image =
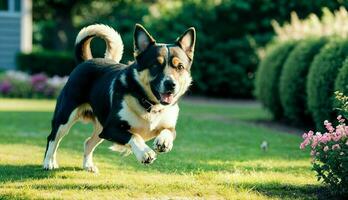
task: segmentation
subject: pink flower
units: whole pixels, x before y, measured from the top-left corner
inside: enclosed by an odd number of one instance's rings
[[[45,74],[41,73],[40,74],[36,74],[31,77],[31,83],[34,90],[35,91],[39,92],[43,92],[45,89],[47,84],[47,80],[48,78]]]
[[[326,144],[327,142],[331,140],[331,138],[330,134],[326,133],[324,133],[324,135],[320,138],[320,142]]]
[[[332,139],[336,142],[340,140],[341,139],[341,135],[336,133],[333,133],[332,135]]]
[[[304,149],[309,143],[309,141],[310,140],[306,139],[300,144],[300,149]]]
[[[313,150],[317,145],[318,144],[317,140],[313,140],[315,141],[312,141],[311,147],[312,147]]]
[[[332,123],[331,123],[327,120],[325,120],[324,123],[325,127],[330,133],[334,132],[335,129],[333,128]]]
[[[308,137],[311,138],[314,134],[314,132],[310,130],[308,133]]]
[[[304,133],[302,136],[303,139],[306,139],[308,137],[307,133]]]
[[[12,85],[10,81],[6,80],[5,80],[1,82],[0,85],[0,93],[2,93],[6,94],[11,91],[12,87]]]
[[[321,133],[320,135],[318,134],[317,133],[314,137],[313,135],[311,147],[314,148],[318,145],[320,137],[321,137]]]
[[[335,144],[332,146],[332,150],[339,149],[340,149],[340,145],[339,144]]]
[[[328,145],[327,147],[326,145],[323,149],[324,152],[327,152],[329,149]]]
[[[345,133],[344,126],[342,125],[340,125],[336,127],[336,131],[335,131],[337,135],[341,136],[345,135]]]
[[[337,118],[337,119],[339,122],[340,123],[344,123],[345,121],[344,117],[343,119],[342,116],[343,115],[339,115]]]
[[[310,155],[313,156],[317,153],[316,152],[315,150],[311,150]]]

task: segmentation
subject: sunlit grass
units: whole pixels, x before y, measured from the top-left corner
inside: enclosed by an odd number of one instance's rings
[[[35,112],[36,111],[51,111],[53,110],[55,105],[55,101],[51,100],[44,100],[24,99],[14,99],[4,98],[0,98],[0,111],[31,111]]]
[[[96,149],[95,156],[95,161],[101,171],[98,175],[87,173],[81,169],[82,163],[83,143],[92,130],[91,124],[87,126],[79,124],[63,139],[58,154],[58,161],[61,168],[55,171],[46,172],[41,169],[46,138],[50,129],[50,121],[55,101],[43,100],[22,100],[0,99],[0,199],[35,199],[39,198],[50,199],[130,199],[134,198],[139,199],[147,198],[158,199],[181,199],[185,197],[199,199],[315,199],[319,188],[315,175],[310,169],[310,160],[307,152],[303,152],[298,149],[301,138],[297,136],[288,134],[254,125],[241,120],[266,120],[270,118],[269,114],[257,105],[232,105],[196,104],[189,102],[183,102],[181,108],[181,114],[177,129],[178,135],[171,153],[160,155],[152,166],[144,166],[138,163],[133,155],[126,158],[108,150],[109,142],[105,142]],[[271,146],[267,152],[261,151],[259,146],[263,140],[267,140]]]

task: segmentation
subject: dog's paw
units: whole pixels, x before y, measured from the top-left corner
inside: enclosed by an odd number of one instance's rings
[[[93,165],[86,165],[83,167],[85,171],[98,174],[99,172],[99,171],[98,167],[92,164]]]
[[[173,145],[173,137],[172,133],[168,130],[163,130],[154,141],[154,149],[158,152],[168,152],[172,149]]]
[[[48,170],[58,169],[59,167],[57,161],[54,159],[45,159],[43,166],[43,169]]]
[[[137,153],[135,154],[137,158],[137,160],[141,162],[141,163],[146,165],[149,164],[153,163],[154,160],[156,160],[156,155],[155,150],[154,152],[151,148],[147,147],[149,148],[145,148],[145,150]]]
[[[85,155],[83,162],[83,169],[88,172],[97,173],[99,173],[99,170],[98,169],[94,164],[91,157],[87,156],[87,158]]]

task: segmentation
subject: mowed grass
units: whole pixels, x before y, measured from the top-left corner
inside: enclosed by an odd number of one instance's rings
[[[300,137],[253,124],[252,120],[269,120],[271,116],[258,105],[254,104],[231,104],[197,103],[190,101],[182,101],[181,106],[181,112],[177,127],[177,137],[173,149],[170,153],[158,155],[158,159],[151,166],[144,166],[138,163],[133,155],[123,157],[116,153],[109,150],[110,142],[105,142],[96,149],[94,159],[100,171],[98,175],[82,171],[83,142],[90,134],[92,130],[92,125],[77,124],[63,140],[58,151],[58,161],[61,169],[53,171],[43,171],[42,163],[46,142],[46,138],[50,130],[50,122],[55,102],[47,100],[30,100],[0,99],[0,199],[184,199],[316,199],[320,186],[311,168],[308,153],[299,150]],[[265,152],[260,150],[260,143],[266,139],[269,143],[269,150]]]

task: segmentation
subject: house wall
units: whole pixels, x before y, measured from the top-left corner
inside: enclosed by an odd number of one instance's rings
[[[32,48],[32,0],[4,0],[8,1],[9,9],[0,11],[0,69],[16,69],[16,55],[20,52],[24,52],[26,53],[31,52]],[[20,10],[15,10],[15,4],[20,3]]]
[[[16,55],[20,50],[20,45],[21,23],[20,25],[21,20],[20,16],[10,16],[0,15],[0,68],[3,69],[14,69],[16,65],[15,64],[15,59]]]

